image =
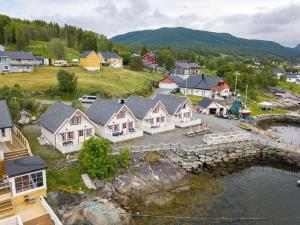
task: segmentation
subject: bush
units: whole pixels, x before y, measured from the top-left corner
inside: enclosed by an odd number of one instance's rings
[[[111,153],[112,153],[111,143],[107,140],[96,137],[93,137],[86,141],[85,141],[79,155],[78,160],[80,167],[93,178],[97,177],[103,179],[108,178],[116,172],[117,168],[117,161]]]
[[[131,156],[131,152],[128,148],[124,148],[120,150],[120,153],[118,159],[118,164],[120,167],[127,168],[130,164]]]

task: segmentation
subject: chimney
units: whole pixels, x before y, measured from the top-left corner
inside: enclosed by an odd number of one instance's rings
[[[125,100],[123,99],[121,99],[120,102],[120,104],[125,104]]]

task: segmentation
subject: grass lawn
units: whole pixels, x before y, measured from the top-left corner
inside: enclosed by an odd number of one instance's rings
[[[63,163],[65,160],[64,156],[57,150],[49,146],[44,146],[40,145],[36,138],[40,136],[40,130],[38,125],[30,125],[22,128],[22,132],[29,142],[33,154],[38,155],[44,160],[48,167],[47,172],[47,181],[48,191],[54,191],[58,190],[62,191],[75,192],[81,189],[86,190],[84,185],[81,179],[81,170],[77,167],[70,167],[62,169],[56,169],[57,165]]]
[[[204,97],[200,96],[187,95],[187,96],[191,101],[193,105],[197,105],[201,99],[204,99],[202,98]],[[182,94],[176,94],[176,96],[183,96],[183,97],[186,95]]]
[[[248,107],[251,111],[251,116],[261,115],[266,114],[284,114],[288,112],[287,110],[279,109],[273,109],[273,110],[269,112],[260,110],[259,108],[259,104],[257,103],[251,103],[247,104]]]
[[[68,67],[63,69],[76,73],[78,80],[79,95],[88,94],[103,93],[109,96],[123,97],[132,93],[136,92],[137,94],[144,93],[150,94],[148,90],[152,85],[153,82],[157,82],[161,79],[161,75],[155,73],[141,72],[137,72],[125,69],[102,68],[100,72],[90,72],[85,70],[80,67]],[[33,73],[15,73],[3,75],[0,75],[0,87],[5,85],[12,86],[17,83],[20,84],[21,88],[26,91],[34,91],[42,93],[51,86],[57,85],[57,81],[56,74],[60,68],[54,67],[36,67]]]
[[[300,84],[297,84],[284,81],[278,81],[278,82],[277,86],[282,88],[283,89],[287,91],[289,91],[293,93],[300,93]]]

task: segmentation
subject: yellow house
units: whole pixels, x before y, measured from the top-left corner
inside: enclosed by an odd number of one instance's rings
[[[123,67],[123,58],[121,57],[117,54],[113,52],[99,52],[99,55],[101,59],[101,63],[102,65],[116,68],[120,68]]]
[[[84,51],[80,56],[80,66],[81,66],[87,70],[90,71],[96,71],[100,70],[100,66],[101,62],[100,56],[94,51]]]

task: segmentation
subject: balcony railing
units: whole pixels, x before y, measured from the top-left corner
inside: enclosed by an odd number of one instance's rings
[[[26,65],[31,66],[29,65],[34,65],[34,61],[15,61],[11,60],[9,64],[12,65],[18,65],[23,66],[21,65]]]

